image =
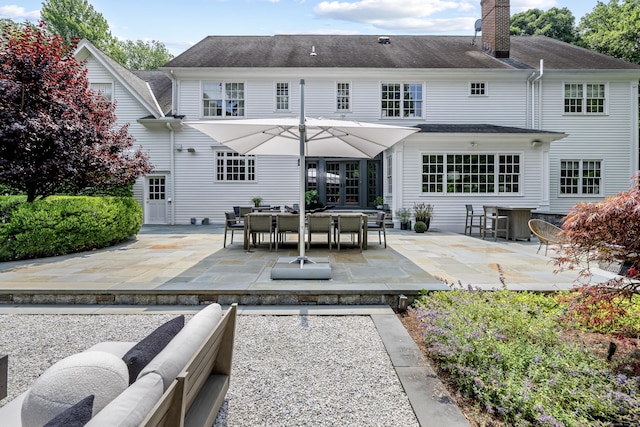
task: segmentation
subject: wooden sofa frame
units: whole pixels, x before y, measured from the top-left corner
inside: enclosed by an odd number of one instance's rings
[[[237,311],[237,304],[232,304],[222,317],[216,328],[209,335],[198,351],[195,352],[182,371],[172,383],[144,420],[141,425],[146,427],[167,426],[208,427],[212,426],[223,403],[230,383],[233,347],[235,334],[235,326]]]

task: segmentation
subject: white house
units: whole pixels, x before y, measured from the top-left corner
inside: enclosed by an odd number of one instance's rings
[[[261,196],[268,205],[291,205],[299,200],[298,159],[293,156],[241,156],[185,124],[197,120],[297,117],[300,107],[300,79],[304,79],[306,116],[420,127],[420,131],[373,159],[307,158],[305,167],[314,170],[306,187],[317,189],[323,202],[342,208],[372,208],[375,196],[382,195],[392,211],[424,201],[435,206],[432,228],[463,232],[466,204],[492,204],[533,207],[540,212],[564,214],[578,201],[597,201],[629,188],[638,166],[638,86],[640,66],[541,36],[509,36],[509,0],[482,0],[482,36],[360,36],[327,35],[215,36],[207,37],[156,72],[128,72],[86,41],[78,46],[77,57],[86,61],[90,81],[110,94],[117,103],[118,120],[128,124],[139,145],[149,152],[156,170],[136,185],[135,195],[144,207],[145,223],[188,224],[193,217],[219,223],[233,206],[249,205],[252,197]]]

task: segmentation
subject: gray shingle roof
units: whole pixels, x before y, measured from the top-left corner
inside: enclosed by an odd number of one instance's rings
[[[514,127],[501,126],[486,124],[421,124],[413,126],[420,129],[419,133],[461,133],[484,134],[536,134],[563,135],[563,133],[543,130]]]
[[[161,71],[134,70],[133,72],[137,77],[146,82],[148,82],[155,96],[157,101],[163,112],[166,115],[171,112],[172,104],[172,83],[170,78],[166,74]]]
[[[538,68],[540,59],[545,59],[545,69],[587,69],[640,70],[640,65],[632,64],[543,36],[511,36],[511,57],[507,60],[498,60],[482,52],[479,38],[472,44],[473,36],[417,36],[399,35],[389,36],[390,44],[378,43],[378,36],[372,35],[276,35],[272,36],[209,36],[169,62],[164,67],[261,67],[382,68],[489,69]],[[316,56],[310,55],[314,46]]]

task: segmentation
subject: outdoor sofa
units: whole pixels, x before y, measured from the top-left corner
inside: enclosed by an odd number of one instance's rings
[[[229,387],[237,305],[233,304],[224,314],[220,305],[213,303],[198,311],[186,325],[182,315],[167,322],[139,342],[105,342],[97,344],[85,351],[68,357],[51,366],[23,393],[0,409],[0,423],[3,427],[66,426],[110,427],[115,426],[212,426]]]

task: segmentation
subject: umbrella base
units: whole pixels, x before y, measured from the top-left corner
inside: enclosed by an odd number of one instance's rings
[[[331,268],[328,257],[319,257],[314,260],[309,259],[306,257],[279,257],[271,270],[271,279],[289,279],[312,280],[326,280],[331,279]]]

